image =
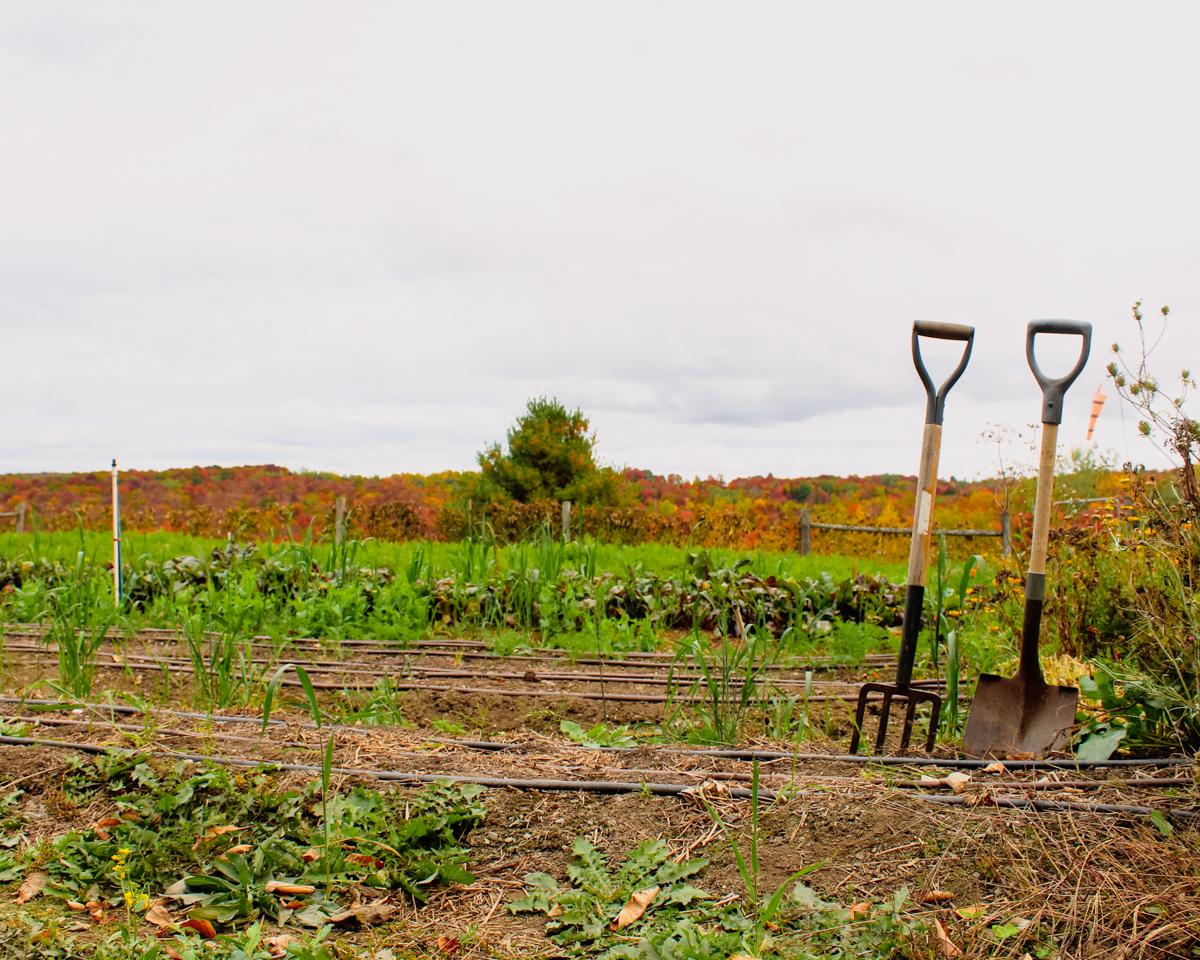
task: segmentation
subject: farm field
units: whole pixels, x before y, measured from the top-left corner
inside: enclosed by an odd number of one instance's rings
[[[1065,562],[1046,669],[1058,683],[1087,679],[1075,750],[1047,761],[963,761],[958,749],[976,674],[1013,672],[1021,599],[1017,562],[942,554],[932,568],[916,676],[945,698],[936,750],[845,756],[859,683],[893,675],[903,597],[903,566],[870,558],[583,542],[542,535],[506,546],[481,537],[455,543],[307,540],[250,544],[165,533],[129,534],[124,544],[121,606],[114,608],[108,535],[90,531],[0,535],[0,782],[0,879],[9,895],[0,914],[0,952],[29,957],[430,957],[521,956],[769,957],[1102,956],[1190,957],[1200,931],[1200,869],[1194,856],[1198,803],[1187,721],[1124,713],[1104,669],[1104,645],[1124,624],[1100,621],[1092,573]],[[1086,649],[1073,638],[1081,608],[1099,626]],[[1058,557],[1093,547],[1075,534],[1058,538]]]

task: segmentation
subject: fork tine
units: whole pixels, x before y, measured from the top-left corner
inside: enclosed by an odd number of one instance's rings
[[[875,751],[877,754],[883,751],[886,739],[890,712],[894,691],[889,689],[884,691],[880,709],[880,722],[875,747]]]
[[[908,748],[911,738],[915,717],[917,701],[914,697],[908,696],[907,698],[904,721],[900,743],[900,750],[905,750]]]

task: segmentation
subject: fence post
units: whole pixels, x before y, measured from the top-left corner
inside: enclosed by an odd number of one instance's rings
[[[119,609],[121,604],[121,591],[122,587],[121,572],[121,535],[119,493],[119,478],[117,462],[113,457],[111,467],[111,482],[112,486],[111,497],[113,544],[113,571],[114,607]]]
[[[335,520],[335,546],[340,547],[344,541],[345,529],[346,498],[343,496],[336,497]]]
[[[571,500],[563,500],[561,506],[561,522],[562,538],[564,543],[568,543],[571,539],[570,532]]]
[[[800,550],[801,556],[806,556],[810,553],[811,547],[811,522],[810,513],[808,508],[801,509],[801,537]]]
[[[25,516],[26,510],[26,501],[21,501],[16,508],[16,532],[20,533],[24,531]]]
[[[1011,517],[1008,509],[1006,507],[1001,514],[1001,528],[1002,550],[1002,556],[1006,557],[1010,556],[1012,551],[1011,534]]]

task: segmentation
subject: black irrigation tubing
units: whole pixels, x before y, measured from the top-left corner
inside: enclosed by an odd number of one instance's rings
[[[365,692],[372,690],[379,681],[386,679],[392,691],[411,691],[464,694],[474,696],[523,697],[550,699],[568,699],[655,704],[708,702],[709,698],[702,694],[677,695],[632,693],[603,689],[609,678],[579,681],[599,685],[600,690],[546,689],[483,687],[456,685],[436,685],[418,682],[407,682],[373,672],[341,674],[348,677],[365,676],[373,678],[377,683],[339,683],[317,680],[310,680],[311,687],[316,690]],[[118,671],[129,670],[162,674],[162,666],[154,663],[128,663],[104,664],[98,666]],[[835,694],[831,693],[819,693],[806,696],[805,701],[809,703],[833,702],[854,703],[858,698],[856,693]],[[196,673],[190,665],[178,664],[168,669],[168,673],[188,675]],[[290,687],[304,687],[299,679],[280,679],[280,685]],[[768,703],[771,699],[758,697],[750,701],[757,704]],[[740,685],[731,685],[728,691],[740,690]],[[969,697],[964,692],[958,699],[965,702]],[[488,674],[475,674],[485,678]]]
[[[363,777],[383,781],[414,784],[451,783],[467,783],[496,788],[512,788],[524,790],[563,791],[609,794],[624,793],[646,793],[668,796],[699,792],[696,784],[681,784],[602,780],[573,780],[422,774],[393,771],[340,767],[331,767],[328,772],[333,775]],[[185,753],[178,751],[141,751],[123,750],[125,752],[245,768],[264,768],[294,772],[321,774],[325,771],[321,765],[260,761],[244,758]],[[95,754],[107,754],[112,748],[90,744],[38,738],[0,736],[0,744],[41,747]],[[728,796],[738,799],[748,799],[754,796],[754,790],[738,787],[728,788]],[[777,798],[774,791],[760,788],[757,793],[759,800],[771,801]]]
[[[1014,796],[987,797],[987,802],[977,806],[992,805],[999,807],[1018,809],[1030,809],[1045,812],[1077,812],[1149,816],[1156,812],[1177,819],[1200,820],[1200,813],[1178,808],[1160,808],[1137,805],[1086,802]],[[974,800],[963,796],[948,796],[933,794],[917,794],[913,798],[926,802],[958,806],[974,806]]]
[[[328,773],[340,776],[353,776],[398,783],[427,784],[443,782],[476,784],[487,787],[532,790],[586,792],[606,794],[623,793],[644,793],[672,796],[699,792],[697,785],[609,780],[574,780],[421,774],[393,771],[342,767],[330,767]],[[1007,796],[989,798],[987,806],[1038,811],[1128,815],[1149,817],[1156,812],[1175,819],[1190,820],[1200,818],[1200,813],[1183,809]],[[320,765],[295,763],[266,763],[252,759],[159,750],[143,752],[153,756],[253,769],[263,768],[293,772],[323,773]],[[110,752],[112,748],[91,744],[40,738],[0,736],[0,744],[74,751],[96,755]],[[915,793],[914,799],[930,803],[959,806],[978,806],[965,797]],[[727,787],[729,797],[748,800],[756,795],[752,789]],[[778,797],[774,790],[761,788],[756,792],[759,800],[772,801]],[[132,755],[140,751],[122,750]]]
[[[1087,780],[988,781],[987,786],[994,788],[1036,790],[1125,788],[1136,789],[1155,789],[1191,785],[1193,780],[1182,777],[1163,777],[1159,778],[1134,778]],[[662,776],[680,775],[694,778],[744,782],[752,780],[752,774],[744,772],[718,771],[698,769],[678,770],[655,768],[631,768],[620,768],[626,774]],[[256,742],[260,739],[221,733],[203,733],[195,731],[155,728],[158,735],[197,738],[212,736],[223,741]],[[98,721],[74,719],[18,716],[9,720],[48,726],[89,726]],[[138,725],[100,719],[102,723],[118,731],[142,732],[144,728]],[[895,781],[889,785],[898,789],[925,789],[932,785],[927,781]],[[314,749],[320,745],[296,741],[282,741],[270,740],[271,745],[293,748]],[[401,756],[412,759],[427,759],[428,754],[410,750],[391,751],[390,756]],[[780,783],[787,783],[788,775],[767,773],[763,776]],[[861,784],[861,781],[836,778],[841,782]],[[340,726],[327,725],[327,729],[346,729]],[[576,745],[567,744],[568,750]]]
[[[648,686],[672,686],[704,681],[703,675],[693,672],[672,674],[660,671],[659,675],[620,673],[528,670],[522,671],[473,670],[459,667],[429,667],[405,662],[396,673],[405,677],[423,677],[509,679],[524,680],[532,682],[555,681],[572,681],[596,683],[638,684]],[[303,666],[309,674],[330,674],[338,676],[379,676],[379,666],[362,661],[319,661],[277,657],[269,660],[253,659],[247,662],[252,665],[273,668],[287,664]],[[178,667],[190,673],[191,663],[183,658],[159,656],[152,653],[123,653],[120,661],[96,664],[100,668],[119,669],[125,666],[136,669],[146,664],[158,670],[165,666],[175,672]],[[805,680],[798,677],[761,677],[755,682],[786,689],[798,689],[859,686],[862,680]],[[9,659],[36,662],[53,659],[48,651],[40,647],[10,647],[5,650],[6,655],[15,652],[22,655]],[[912,686],[940,689],[946,685],[942,680],[913,681]]]
[[[538,648],[542,653],[501,654],[493,651],[465,652],[456,648],[437,650],[421,641],[422,647],[404,646],[366,648],[351,646],[349,641],[332,641],[326,644],[307,640],[302,643],[288,642],[281,644],[266,642],[252,642],[251,646],[269,649],[279,655],[294,651],[324,651],[331,647],[348,646],[358,655],[384,656],[408,659],[439,658],[505,660],[517,662],[566,662],[591,666],[630,667],[662,671],[670,668],[679,657],[675,653],[641,654],[631,651],[622,653],[623,660],[605,656],[573,657],[566,650],[554,655],[547,654],[555,648]],[[770,672],[811,670],[815,672],[889,665],[895,661],[895,655],[890,653],[870,653],[851,661],[833,656],[791,657],[765,664],[763,669]],[[53,644],[43,643],[36,645],[9,645],[8,650],[48,650]],[[44,634],[8,633],[8,638],[37,639]],[[147,640],[139,636],[134,642],[146,644],[159,643],[166,645],[162,639]],[[173,641],[183,640],[180,634],[168,638]]]
[[[926,766],[965,769],[981,769],[1000,761],[1007,770],[1048,770],[1063,771],[1151,767],[1188,767],[1197,764],[1194,757],[1132,758],[1086,761],[1069,758],[1036,760],[1026,759],[1011,760],[883,755],[854,755],[792,752],[751,748],[691,748],[651,745],[630,747],[600,746],[565,743],[571,749],[600,752],[632,752],[644,750],[744,761],[780,761],[849,763],[888,766]],[[76,703],[53,700],[0,696],[0,703],[39,706],[69,710],[90,710],[98,713],[147,714],[143,708],[114,704]],[[440,737],[423,737],[424,741],[484,751],[526,751],[539,749],[542,745],[537,743],[495,741]],[[168,708],[156,708],[154,712],[184,718],[222,723],[262,725],[262,718],[181,711]],[[359,725],[323,723],[320,728],[366,734],[372,731],[372,727]],[[273,718],[268,721],[270,726],[297,726],[318,729],[311,720],[287,720]]]
[[[273,638],[268,635],[253,635],[247,638],[253,645],[279,648],[311,646],[320,649],[330,647],[353,647],[363,652],[384,654],[411,653],[420,650],[451,650],[462,656],[504,657],[509,655],[496,653],[485,641],[447,638],[431,638],[382,644],[377,640],[347,638],[339,639],[304,637]],[[151,638],[151,642],[180,641],[185,637],[178,628],[143,628],[135,631],[131,638],[115,628],[110,628],[104,639],[109,643]],[[631,651],[608,654],[589,653],[589,657],[606,664],[616,664],[615,655],[641,664],[674,660],[677,654],[666,651]],[[15,631],[0,623],[6,636],[19,639],[36,639],[45,637],[50,628],[41,624],[13,624]],[[817,664],[840,665],[842,659],[832,655],[814,655],[802,659]],[[539,655],[558,654],[553,659],[570,658],[570,652],[551,647],[539,647]],[[896,655],[886,652],[866,653],[862,659],[871,660],[894,661]],[[207,630],[205,636],[219,640],[221,633]],[[521,659],[535,659],[538,655],[520,654]]]

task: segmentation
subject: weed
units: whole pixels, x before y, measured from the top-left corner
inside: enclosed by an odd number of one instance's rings
[[[559,726],[561,732],[574,741],[586,746],[597,747],[630,747],[636,745],[636,740],[631,736],[628,726],[610,727],[603,723],[599,723],[586,730],[571,720],[562,720]]]

